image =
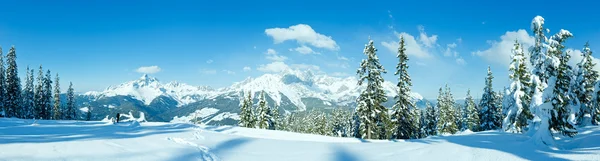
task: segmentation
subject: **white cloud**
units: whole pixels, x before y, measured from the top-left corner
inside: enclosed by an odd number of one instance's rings
[[[395,32],[396,36],[397,35],[398,39],[402,36],[404,37],[407,55],[412,56],[414,56],[418,58],[431,58],[432,56],[426,49],[426,47],[418,42],[417,41],[414,36],[404,32],[400,33]],[[392,52],[395,53],[397,52],[399,46],[398,41],[392,41],[388,42],[382,42],[382,45]]]
[[[265,54],[268,55],[265,57],[269,60],[274,61],[284,61],[288,58],[287,57],[278,55],[278,53],[273,49],[269,48]]]
[[[301,45],[308,44],[315,47],[319,48],[323,48],[331,50],[339,50],[339,46],[336,43],[331,36],[328,36],[318,33],[308,25],[304,24],[300,24],[292,26],[288,28],[274,28],[266,29],[265,32],[267,35],[273,38],[275,44],[278,44],[288,40],[294,40]]]
[[[514,46],[515,40],[517,40],[523,45],[524,49],[527,49],[534,44],[534,37],[530,36],[525,29],[521,29],[517,31],[509,31],[500,37],[500,42],[496,41],[488,40],[487,42],[491,44],[490,48],[483,51],[479,51],[472,52],[473,55],[477,55],[483,58],[488,61],[508,66],[510,62],[510,55],[512,54],[511,50],[512,50]]]
[[[277,73],[290,69],[289,66],[282,62],[272,62],[272,63],[264,65],[261,65],[256,69],[263,72]]]
[[[339,60],[349,61],[349,59],[343,56],[339,56],[338,59]]]
[[[457,46],[457,44],[455,43],[451,43],[453,44],[447,44],[447,47],[450,48],[456,48]]]
[[[573,67],[576,67],[577,65],[578,62],[579,64],[584,57],[582,55],[582,51],[579,50],[569,49],[564,50],[569,53],[571,57],[571,58],[568,63],[570,65]],[[600,71],[600,59],[594,58],[593,58],[592,62],[597,64],[594,67],[594,68],[596,71]]]
[[[319,54],[312,50],[313,49],[307,46],[303,45],[301,46],[294,49],[292,49],[302,54]]]
[[[447,44],[446,50],[444,52],[444,56],[448,57],[455,56],[453,57],[458,57],[459,55],[457,51],[453,49],[457,47],[457,44],[455,43],[451,43],[453,44]]]
[[[212,69],[202,69],[199,71],[203,74],[210,75],[215,74],[218,72],[216,70]]]
[[[141,73],[148,74],[152,74],[157,73],[161,71],[161,68],[157,66],[141,66],[143,67],[139,67],[136,71],[136,72]]]
[[[466,61],[462,58],[457,58],[456,61],[457,64],[462,65],[466,65]]]
[[[214,60],[210,59],[206,61],[207,64],[211,64],[213,61]]]
[[[247,67],[243,67],[243,71],[247,72],[252,70],[251,67],[245,66]]]
[[[223,70],[223,72],[228,73],[226,74],[232,75],[237,74],[233,71],[227,70]]]
[[[424,26],[420,25],[419,24],[418,29],[420,34],[419,35],[419,39],[425,46],[430,48],[434,46],[436,43],[438,36],[436,35],[428,36],[426,32],[425,31]]]
[[[320,71],[320,67],[315,65],[305,64],[292,64],[291,67],[295,69],[306,70],[316,71]]]

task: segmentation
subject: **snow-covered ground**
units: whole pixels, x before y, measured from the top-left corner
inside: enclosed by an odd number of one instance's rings
[[[439,136],[416,140],[381,141],[363,140],[352,138],[341,138],[277,131],[253,129],[225,126],[217,127],[175,123],[129,122],[116,124],[100,121],[38,121],[0,118],[0,160],[143,160],[211,160],[244,161],[285,160],[314,161],[328,160],[337,161],[380,160],[384,161],[401,160],[459,160],[463,161],[474,160],[600,160],[600,127],[581,128],[576,138],[556,141],[562,149],[556,150],[534,145],[527,136],[491,131],[475,133],[466,132],[451,136]]]

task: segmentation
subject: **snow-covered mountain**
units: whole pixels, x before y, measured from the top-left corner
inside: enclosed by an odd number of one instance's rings
[[[233,83],[230,87],[215,89],[205,86],[194,86],[183,83],[171,82],[164,84],[155,78],[145,75],[138,79],[107,88],[103,91],[92,91],[81,94],[83,105],[90,106],[112,107],[118,110],[119,104],[131,106],[149,106],[155,114],[162,114],[166,112],[173,112],[157,121],[166,121],[173,116],[179,116],[188,115],[204,108],[215,108],[222,112],[237,113],[239,100],[250,91],[254,98],[263,90],[268,97],[270,104],[280,106],[285,111],[302,111],[315,108],[353,107],[357,97],[365,86],[358,86],[356,77],[341,78],[329,76],[325,74],[316,74],[311,71],[288,70],[277,74],[267,74],[254,78],[249,77],[242,81]],[[383,82],[384,89],[390,98],[396,95],[397,89],[393,82]],[[417,93],[411,93],[416,102],[424,101],[422,96]],[[123,101],[139,101],[143,105],[131,104]],[[115,97],[125,97],[117,99]],[[389,102],[394,102],[391,98]]]

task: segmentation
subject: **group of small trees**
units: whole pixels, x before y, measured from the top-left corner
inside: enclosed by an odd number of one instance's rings
[[[279,110],[277,106],[270,108],[266,99],[264,91],[259,94],[260,95],[256,109],[255,110],[251,92],[248,92],[247,96],[243,100],[240,105],[240,117],[239,126],[244,127],[253,128],[268,129],[275,130],[279,126]]]
[[[78,118],[74,101],[74,92],[71,82],[67,92],[66,107],[61,102],[60,96],[59,79],[58,74],[56,74],[54,88],[52,92],[52,82],[50,70],[47,70],[45,75],[42,67],[40,64],[37,80],[38,84],[34,87],[34,70],[27,67],[26,72],[25,87],[21,88],[21,82],[18,76],[18,70],[16,60],[16,50],[13,45],[6,56],[6,65],[4,62],[4,55],[0,47],[0,105],[1,109],[0,116],[7,117],[12,117],[28,119],[36,118],[37,119],[65,119],[69,120]]]

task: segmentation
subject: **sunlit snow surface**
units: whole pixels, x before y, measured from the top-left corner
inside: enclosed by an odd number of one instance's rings
[[[226,126],[217,127],[175,123],[135,122],[127,122],[116,124],[110,122],[94,121],[89,122],[79,121],[40,121],[0,118],[0,160],[159,160],[214,160],[237,161],[348,161],[371,160],[380,161],[411,160],[459,160],[463,161],[476,160],[600,160],[600,127],[580,128],[580,134],[571,139],[557,140],[561,150],[554,150],[533,144],[527,136],[493,131],[473,133],[465,132],[452,136],[442,136],[416,140],[378,141],[331,137],[278,131],[251,129]]]

